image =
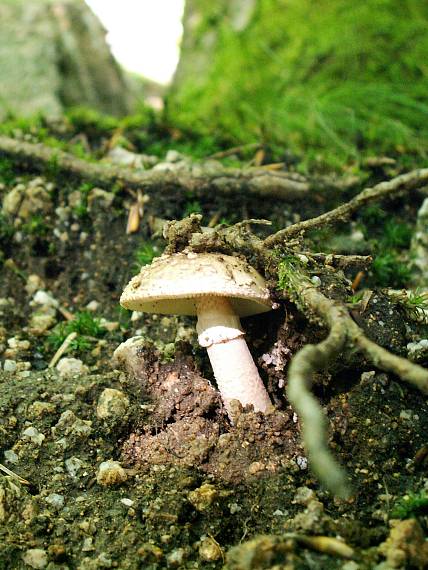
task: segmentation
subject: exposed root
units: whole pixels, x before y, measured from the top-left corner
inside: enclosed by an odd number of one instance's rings
[[[364,190],[349,202],[318,217],[295,224],[262,240],[250,232],[248,224],[242,222],[234,226],[204,233],[200,232],[192,233],[185,240],[190,248],[196,251],[218,251],[243,254],[260,267],[264,267],[270,275],[277,275],[285,297],[295,302],[300,310],[312,320],[330,329],[327,338],[316,345],[306,345],[293,358],[289,368],[287,395],[302,420],[302,437],[309,457],[311,469],[328,490],[344,498],[349,492],[345,472],[332,455],[327,444],[327,421],[320,405],[311,391],[314,372],[323,368],[344,350],[358,348],[376,367],[395,374],[428,395],[428,370],[406,359],[391,353],[366,337],[350,315],[344,303],[330,299],[314,285],[301,261],[302,253],[316,262],[328,263],[327,254],[310,254],[296,251],[301,244],[301,238],[292,243],[290,239],[309,229],[320,227],[347,218],[359,208],[372,202],[397,195],[408,190],[420,188],[428,184],[428,169],[414,171]],[[358,264],[368,265],[370,259],[356,256],[342,256],[335,265],[343,268]],[[279,245],[288,253],[280,255],[274,247]],[[182,222],[176,222],[178,231]]]
[[[376,201],[379,201],[387,197],[394,197],[404,192],[420,188],[428,184],[428,169],[419,169],[399,176],[391,180],[382,182],[371,188],[366,188],[348,202],[334,209],[319,216],[294,224],[267,237],[264,242],[267,247],[271,247],[283,244],[291,238],[305,231],[317,228],[348,219],[352,214],[362,207]]]
[[[301,176],[282,171],[272,171],[261,168],[247,168],[243,169],[221,168],[205,172],[199,168],[197,172],[191,169],[180,171],[149,170],[140,172],[134,169],[113,165],[85,161],[61,150],[52,148],[41,143],[30,143],[0,135],[0,152],[20,162],[28,163],[32,166],[42,170],[49,166],[60,172],[70,173],[82,179],[109,186],[117,183],[127,188],[139,189],[149,195],[157,193],[160,186],[170,198],[175,194],[190,192],[199,195],[215,192],[222,194],[238,194],[253,195],[260,198],[267,196],[286,201],[300,200],[309,194],[310,187],[307,181]]]

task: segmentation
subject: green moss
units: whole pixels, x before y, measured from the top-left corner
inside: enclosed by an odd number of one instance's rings
[[[376,283],[382,287],[404,287],[409,281],[411,274],[409,267],[405,262],[401,261],[397,253],[393,251],[385,251],[376,255],[372,265],[372,270]]]
[[[394,506],[391,512],[391,517],[402,519],[413,518],[422,515],[426,515],[428,512],[428,496],[425,490],[423,490],[417,493],[410,493],[401,498]]]
[[[14,180],[15,176],[13,162],[6,158],[0,156],[0,183],[6,184],[10,184]]]
[[[425,156],[428,150],[428,107],[425,96],[428,86],[425,64],[428,58],[428,38],[425,32],[428,21],[428,6],[418,0],[373,0],[351,3],[347,0],[322,0],[316,4],[311,0],[259,0],[255,12],[246,28],[238,32],[233,29],[228,3],[224,2],[215,12],[207,3],[194,0],[193,4],[205,20],[193,31],[195,38],[184,55],[191,62],[195,52],[206,50],[203,39],[207,29],[216,36],[205,70],[196,78],[189,72],[183,76],[169,97],[168,115],[186,128],[192,127],[202,134],[221,133],[232,141],[267,141],[303,154],[305,163],[314,163],[322,159],[334,166],[340,166],[345,161],[358,161],[362,156],[373,152],[400,155],[408,153]]]
[[[75,332],[77,336],[70,345],[70,350],[78,352],[88,350],[91,346],[91,342],[95,339],[102,337],[106,331],[100,324],[100,320],[87,311],[77,312],[74,319],[69,321],[59,323],[54,328],[47,338],[47,344],[52,350],[57,350],[65,340],[68,335]]]
[[[153,259],[159,254],[159,250],[156,246],[149,242],[146,242],[139,246],[134,255],[135,263],[137,270],[142,266],[150,264]]]
[[[25,233],[30,234],[36,236],[44,236],[49,232],[49,228],[44,219],[43,215],[33,215],[27,222],[23,224],[22,228]]]

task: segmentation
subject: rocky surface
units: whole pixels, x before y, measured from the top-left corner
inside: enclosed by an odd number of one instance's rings
[[[0,118],[11,113],[27,116],[42,113],[51,117],[58,117],[66,107],[76,105],[87,105],[114,115],[121,115],[131,112],[134,98],[122,72],[112,56],[105,40],[105,31],[96,17],[83,0],[39,0],[28,2],[21,0],[7,0],[0,4]]]

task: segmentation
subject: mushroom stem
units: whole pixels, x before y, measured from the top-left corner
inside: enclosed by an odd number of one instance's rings
[[[252,404],[255,410],[265,412],[271,404],[268,394],[261,379],[245,340],[239,318],[235,313],[229,301],[223,297],[218,296],[214,297],[202,297],[197,300],[197,311],[198,319],[197,326],[198,338],[200,345],[206,347],[220,393],[230,418],[233,420],[230,401],[236,399],[243,405]]]

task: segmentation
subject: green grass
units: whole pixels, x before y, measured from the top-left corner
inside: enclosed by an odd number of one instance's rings
[[[340,169],[344,163],[359,163],[365,155],[386,153],[398,157],[405,156],[426,157],[428,152],[428,106],[426,99],[428,84],[426,65],[428,58],[428,5],[417,0],[369,0],[353,3],[348,0],[320,0],[316,7],[311,0],[260,0],[247,26],[238,33],[233,27],[232,9],[225,1],[215,4],[201,0],[199,10],[202,17],[193,28],[193,45],[184,46],[183,55],[189,59],[203,53],[205,35],[209,29],[215,37],[205,69],[195,77],[192,66],[169,97],[167,111],[172,122],[206,137],[214,133],[233,144],[259,142],[291,151],[300,155],[302,169],[323,163]]]
[[[87,311],[81,311],[76,314],[73,320],[62,322],[55,326],[47,338],[47,343],[51,349],[56,350],[61,346],[69,334],[77,332],[77,336],[70,345],[70,350],[78,352],[88,350],[95,339],[103,337],[107,331],[100,325],[100,320]]]
[[[428,495],[425,490],[423,490],[417,493],[409,493],[400,499],[393,507],[391,513],[391,518],[406,519],[428,514]]]
[[[141,266],[147,265],[151,263],[154,258],[159,255],[159,251],[156,246],[149,242],[145,242],[139,246],[134,255],[136,269],[139,270]]]

